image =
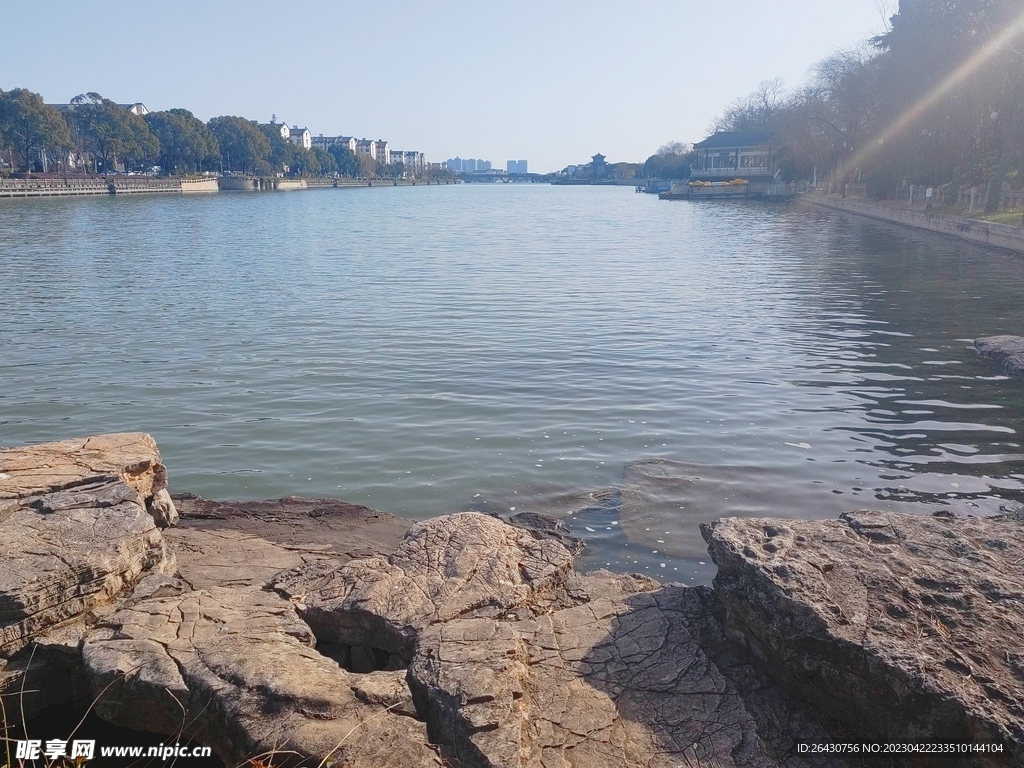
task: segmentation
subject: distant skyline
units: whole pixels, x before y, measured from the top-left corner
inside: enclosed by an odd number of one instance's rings
[[[835,50],[858,45],[883,29],[884,19],[895,11],[895,0],[720,0],[714,4],[680,0],[521,2],[503,5],[461,1],[360,3],[312,1],[301,3],[187,1],[134,3],[126,0],[35,0],[31,4],[0,0],[6,30],[0,88],[24,87],[41,93],[48,103],[65,103],[80,92],[95,91],[120,103],[142,101],[151,110],[185,107],[204,120],[227,113],[267,122],[272,115],[318,134],[384,138],[396,149],[423,151],[433,163],[457,156],[528,159],[531,172],[545,172],[588,160],[597,151],[612,161],[641,161],[669,141],[697,142],[705,136],[714,118],[733,100],[752,91],[761,80],[782,77],[790,89],[803,83],[815,63]]]

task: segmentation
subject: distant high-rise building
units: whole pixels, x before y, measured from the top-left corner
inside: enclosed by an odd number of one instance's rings
[[[444,166],[450,170],[457,172],[473,173],[489,171],[492,167],[491,161],[473,158],[465,159],[457,157],[445,161]]]
[[[506,172],[510,174],[524,174],[528,173],[527,166],[527,160],[508,160],[506,166]]]

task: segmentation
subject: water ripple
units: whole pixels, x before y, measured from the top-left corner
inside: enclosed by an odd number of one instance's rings
[[[861,506],[992,514],[1023,494],[1019,482],[1001,483],[1022,466],[1020,446],[1006,440],[1021,430],[1023,386],[968,350],[965,338],[1024,330],[1022,262],[951,240],[798,206],[670,204],[620,188],[556,188],[538,185],[469,185],[188,198],[5,201],[0,208],[0,444],[11,445],[101,431],[144,429],[157,436],[176,488],[219,498],[296,494],[340,496],[418,518],[491,503],[573,514],[575,527],[593,538],[588,562],[702,582],[710,574],[697,525],[718,515],[750,513],[709,484],[698,513],[670,493],[651,509],[662,544],[642,545],[645,526],[620,525],[618,501],[637,460],[666,457],[706,467],[706,476],[758,489],[758,511],[789,517],[824,517]],[[913,486],[912,477],[976,477],[992,475],[980,484]],[[598,504],[570,509],[559,499],[611,489]]]

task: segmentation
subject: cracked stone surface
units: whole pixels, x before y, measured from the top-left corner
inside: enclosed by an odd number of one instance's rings
[[[175,524],[177,513],[166,490],[167,474],[154,439],[146,433],[114,433],[65,440],[17,448],[0,448],[0,524],[8,511],[15,507],[14,500],[71,488],[81,484],[95,485],[101,480],[119,480],[140,493],[162,528]]]
[[[171,499],[155,445],[147,435],[109,435],[0,452],[0,693],[20,685],[57,692],[44,703],[74,708],[95,698],[98,715],[117,725],[196,738],[232,766],[260,756],[275,765],[545,768],[769,768],[839,768],[847,762],[794,755],[794,741],[950,738],[1003,741],[1013,764],[1024,765],[1024,535],[1019,520],[912,516],[879,512],[846,512],[837,520],[726,519],[703,529],[719,572],[713,591],[601,571],[579,575],[558,522],[533,513],[517,516],[519,528],[478,513],[456,513],[414,525],[385,513],[335,500],[290,498],[259,502],[212,502],[185,495]],[[736,488],[727,468],[709,485],[680,462],[656,461],[634,466],[633,484],[655,502],[683,491],[695,499]],[[178,529],[159,530],[178,509],[182,512]],[[28,643],[38,652],[30,670]]]
[[[25,680],[26,658],[10,660],[33,641],[61,649],[55,655],[37,654],[30,672],[35,680],[66,677],[88,616],[109,609],[122,591],[150,572],[173,573],[176,563],[157,526],[172,523],[177,515],[166,491],[166,472],[153,438],[143,432],[94,436],[18,448],[0,448],[0,693],[20,689]],[[46,703],[34,681],[19,701],[30,713]],[[56,701],[67,686],[47,685],[49,703]]]
[[[1009,335],[990,336],[974,340],[974,347],[979,356],[999,362],[1005,372],[1018,375],[1024,372],[1024,337]]]
[[[535,538],[530,532],[478,513],[457,513],[412,526],[395,553],[352,561],[341,565],[320,562],[277,577],[274,588],[296,599],[299,612],[321,639],[381,649],[410,660],[419,630],[430,624],[472,614],[495,616],[514,609],[546,608],[564,595],[566,579],[572,571],[573,556],[557,541]]]
[[[442,765],[437,751],[428,744],[425,725],[412,717],[411,696],[393,671],[354,676],[315,650],[315,639],[287,599],[255,587],[192,590],[181,580],[155,576],[142,580],[132,599],[120,610],[102,621],[85,636],[81,651],[97,701],[96,712],[111,723],[144,730],[195,736],[199,743],[209,744],[229,766],[260,756],[274,764],[317,764],[328,755],[327,764],[366,768],[397,764],[414,768]]]
[[[843,514],[839,520],[811,521],[730,518],[702,528],[719,571],[713,585],[725,608],[725,624],[731,634],[744,642],[782,687],[806,701],[830,720],[836,735],[895,740],[941,738],[1003,741],[1017,765],[1024,764],[1024,533],[1019,521],[1002,518],[960,519],[949,516],[927,517],[863,511]]]
[[[711,593],[680,586],[662,587],[649,578],[598,572],[584,576],[573,571],[567,550],[555,542],[534,537],[489,516],[462,512],[415,525],[394,555],[351,562],[334,569],[322,561],[280,575],[273,587],[292,600],[320,639],[366,645],[411,657],[407,681],[433,740],[451,745],[462,766],[566,768],[705,766],[803,766],[757,733],[776,689],[739,661],[731,664],[726,675],[703,647],[716,625],[709,608]],[[793,705],[793,733],[824,735],[805,714]]]
[[[180,576],[196,589],[214,586],[262,586],[277,573],[317,560],[328,559],[337,564],[353,559],[388,553],[396,550],[412,522],[389,513],[333,499],[311,499],[292,496],[274,500],[217,502],[203,499],[191,494],[173,496],[180,515],[179,526],[164,532],[164,536],[176,552]]]
[[[78,485],[72,490],[22,498],[0,525],[0,658],[11,656],[41,633],[110,603],[124,589],[149,571],[172,572],[176,564],[139,492],[116,479]]]

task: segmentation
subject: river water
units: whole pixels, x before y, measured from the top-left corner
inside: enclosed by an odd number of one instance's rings
[[[100,432],[142,430],[154,434],[170,471],[172,489],[214,498],[261,498],[291,494],[339,497],[418,519],[460,509],[557,513],[589,544],[583,563],[699,584],[713,576],[698,523],[733,514],[823,519],[864,507],[984,515],[1015,507],[1024,487],[1024,386],[967,348],[974,336],[1024,332],[1024,261],[1007,253],[800,204],[666,202],[622,188],[501,184],[328,190],[293,193],[3,201],[0,212],[0,445],[16,445]]]

